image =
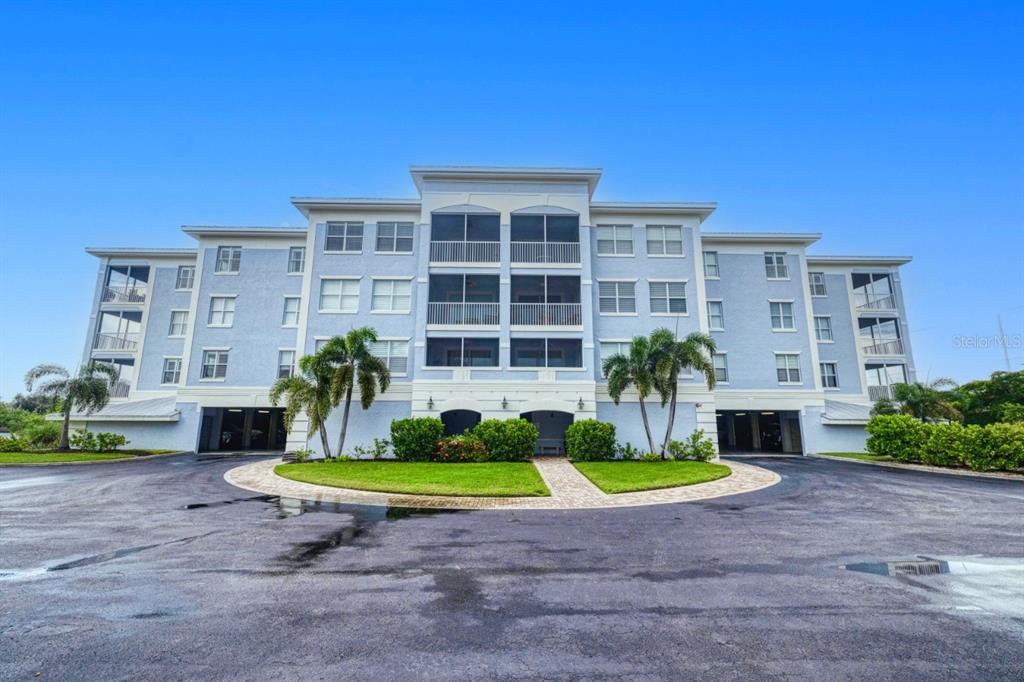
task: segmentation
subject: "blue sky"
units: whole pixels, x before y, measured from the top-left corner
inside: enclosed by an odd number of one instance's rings
[[[84,341],[96,262],[82,251],[86,245],[189,246],[180,224],[301,225],[302,217],[287,202],[290,195],[414,195],[408,164],[584,165],[605,168],[597,199],[719,201],[706,230],[821,231],[814,253],[914,255],[903,276],[919,375],[970,380],[1004,367],[1002,349],[966,349],[957,337],[991,338],[1000,314],[1007,334],[1024,334],[1024,5],[1017,3],[826,4],[632,3],[628,6],[589,3],[333,4],[52,4],[0,3],[0,283],[7,308],[0,334],[0,397],[21,390],[24,371],[42,361],[77,364]],[[1014,369],[1024,367],[1024,347],[1009,349]]]

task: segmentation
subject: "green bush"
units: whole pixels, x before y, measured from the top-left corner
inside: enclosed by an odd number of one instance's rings
[[[391,443],[396,458],[402,461],[430,461],[433,457],[436,444],[443,437],[444,429],[443,424],[439,418],[433,417],[422,417],[394,420],[391,424]]]
[[[106,432],[101,432],[96,435],[97,451],[102,452],[108,452],[115,451],[120,446],[128,445],[129,440],[122,434],[118,434]]]
[[[869,452],[876,455],[888,455],[899,461],[908,462],[920,461],[924,444],[928,437],[927,426],[910,416],[909,415],[878,415],[871,418],[865,428],[869,435],[866,445]]]
[[[619,459],[626,460],[633,460],[640,459],[643,454],[651,454],[649,453],[644,453],[639,449],[635,447],[630,443],[616,445],[616,455]]]
[[[50,421],[41,421],[31,423],[22,429],[19,435],[26,440],[31,447],[39,449],[44,449],[56,447],[59,442],[62,428],[59,423]]]
[[[958,466],[965,461],[968,443],[966,429],[958,423],[926,425],[927,438],[924,442],[921,452],[921,461],[925,464],[936,466]]]
[[[85,429],[74,431],[69,437],[71,448],[87,451],[97,451],[97,440],[95,434]]]
[[[610,460],[614,458],[616,453],[615,426],[609,423],[593,419],[588,419],[575,422],[566,429],[565,442],[566,453],[569,459],[576,461],[591,461]]]
[[[663,461],[661,455],[657,453],[653,452],[646,452],[639,456],[639,460],[645,462],[659,462]]]
[[[437,442],[433,455],[433,461],[453,463],[466,462],[485,462],[489,460],[489,455],[486,445],[477,437],[469,433],[444,438]]]
[[[521,418],[507,420],[491,419],[481,421],[472,429],[472,434],[485,444],[491,461],[525,461],[534,455],[539,434],[537,427],[533,424]]]
[[[25,450],[27,445],[24,439],[19,438],[15,436],[9,437],[0,437],[0,452],[20,452]]]
[[[1024,468],[1024,424],[1008,423],[993,423],[982,427],[972,426],[964,430],[970,431],[969,444],[963,462],[973,470],[982,471],[993,469],[1007,470]]]
[[[717,455],[713,441],[705,438],[703,429],[697,429],[684,441],[670,440],[668,451],[673,459],[682,460],[693,460],[705,462],[712,460]]]

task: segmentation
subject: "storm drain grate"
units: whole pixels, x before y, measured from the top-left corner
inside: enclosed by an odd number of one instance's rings
[[[924,560],[920,561],[911,561],[891,562],[889,565],[890,575],[935,575],[947,572],[943,565],[944,562],[929,560]]]

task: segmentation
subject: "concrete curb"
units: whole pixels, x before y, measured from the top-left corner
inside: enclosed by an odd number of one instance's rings
[[[0,468],[11,467],[23,467],[27,468],[36,467],[80,465],[87,465],[121,463],[132,461],[147,461],[153,459],[192,454],[192,451],[175,451],[177,452],[164,453],[151,455],[133,456],[111,459],[91,460],[64,462],[11,463],[0,463]]]
[[[1024,483],[1024,475],[998,472],[977,472],[969,470],[964,470],[896,462],[882,462],[830,456],[821,454],[810,454],[809,457],[835,461],[914,471],[947,475],[1016,481]]]

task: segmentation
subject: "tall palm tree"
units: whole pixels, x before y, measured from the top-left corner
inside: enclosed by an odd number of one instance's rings
[[[951,378],[939,378],[929,383],[918,382],[906,384],[895,384],[892,388],[894,402],[898,403],[900,411],[921,420],[946,420],[957,421],[961,420],[961,412],[952,404],[950,394],[944,388],[951,388],[957,385]]]
[[[716,348],[714,340],[708,335],[698,332],[693,332],[680,341],[669,329],[661,328],[652,333],[650,339],[655,388],[660,393],[663,408],[666,402],[669,406],[667,429],[660,453],[664,460],[673,430],[676,411],[679,377],[686,369],[695,369],[704,375],[709,390],[713,389],[716,382],[713,361],[713,355]]]
[[[637,390],[641,414],[651,453],[656,451],[644,400],[654,391],[654,378],[651,360],[651,344],[648,338],[637,335],[630,344],[628,354],[618,353],[607,358],[603,363],[602,370],[607,379],[609,394],[617,406],[623,393],[631,386]]]
[[[385,392],[390,384],[390,373],[385,362],[371,353],[370,346],[377,341],[376,331],[368,327],[362,327],[350,331],[344,336],[333,336],[324,346],[321,351],[334,368],[331,384],[331,399],[332,407],[344,403],[341,428],[337,448],[338,455],[342,454],[346,435],[354,386],[358,385],[360,392],[360,405],[366,411],[375,400],[378,386],[381,393]]]
[[[74,377],[64,367],[53,364],[41,364],[29,370],[25,377],[26,390],[35,395],[46,399],[62,401],[63,425],[58,450],[66,451],[70,449],[70,415],[75,408],[87,414],[100,410],[109,403],[111,386],[117,380],[119,372],[114,365],[92,361],[82,366]],[[44,377],[52,377],[39,383]]]
[[[270,401],[276,407],[283,397],[286,401],[284,420],[285,429],[290,432],[296,416],[301,412],[305,412],[309,421],[309,429],[307,433],[307,442],[313,431],[318,431],[325,458],[331,458],[331,452],[325,426],[331,407],[331,393],[330,389],[333,368],[322,352],[304,356],[298,362],[298,373],[288,377],[282,377],[275,382],[270,391]]]

